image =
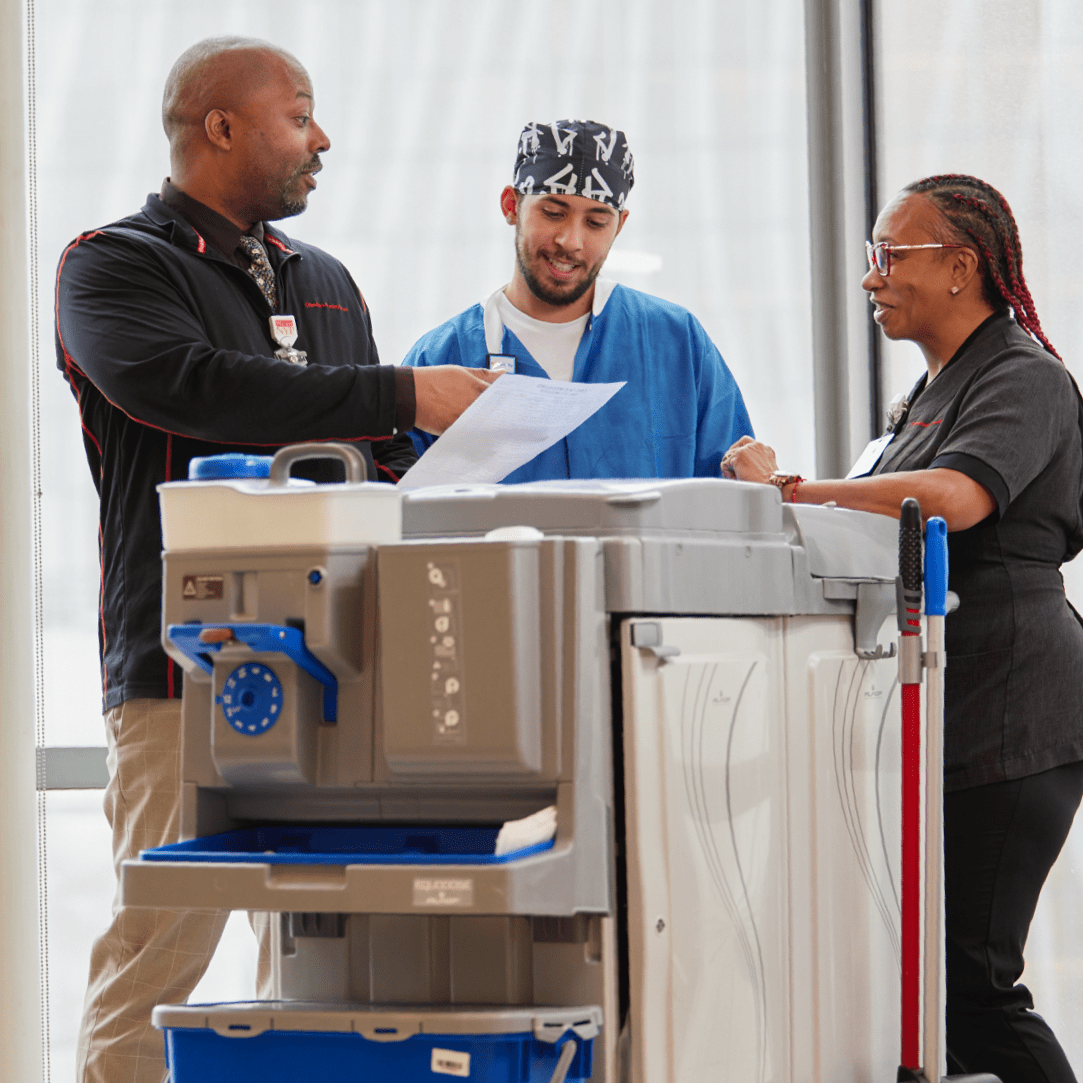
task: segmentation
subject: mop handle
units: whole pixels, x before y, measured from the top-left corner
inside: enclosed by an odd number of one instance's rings
[[[902,704],[902,795],[901,937],[901,1066],[913,1070],[920,1069],[921,1053],[921,960],[920,799],[921,749],[920,686],[922,675],[921,639],[922,545],[920,506],[914,498],[908,498],[902,503],[899,538],[899,576],[897,580],[897,617],[900,634],[899,655],[899,676]]]
[[[907,498],[902,504],[899,535],[899,575],[897,581],[897,596],[900,603],[897,614],[898,628],[903,635],[920,635],[920,623],[922,592],[922,538],[920,505],[915,498]],[[903,683],[920,683],[920,665],[917,678]]]
[[[944,625],[948,602],[948,548],[946,523],[942,517],[930,517],[926,525],[924,575],[926,627],[926,769],[925,840],[923,1016],[923,1068],[926,1079],[939,1080],[946,1072],[944,942],[943,819],[943,721],[945,657]]]

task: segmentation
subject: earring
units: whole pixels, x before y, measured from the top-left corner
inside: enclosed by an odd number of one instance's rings
[[[957,294],[959,291],[959,287],[955,286],[953,286],[950,291],[953,295]]]

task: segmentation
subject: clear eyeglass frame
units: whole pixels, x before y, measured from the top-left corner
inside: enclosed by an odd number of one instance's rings
[[[874,270],[882,277],[889,277],[891,269],[891,253],[897,251],[928,249],[961,248],[967,246],[959,244],[930,243],[915,245],[897,245],[886,242],[879,242],[875,244],[867,240],[865,244],[869,269]]]

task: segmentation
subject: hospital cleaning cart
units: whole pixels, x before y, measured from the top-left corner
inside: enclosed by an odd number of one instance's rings
[[[827,507],[783,506],[776,488],[719,480],[569,482],[400,490],[362,480],[362,465],[348,447],[285,448],[273,462],[237,457],[196,463],[195,480],[163,484],[163,644],[184,670],[182,840],[124,864],[125,904],[270,912],[273,1000],[158,1007],[174,1083],[468,1079],[506,1083],[860,1080],[893,1078],[899,1061],[899,694],[893,648],[898,523],[891,519]],[[289,478],[292,462],[315,454],[344,460],[347,482],[320,486]]]

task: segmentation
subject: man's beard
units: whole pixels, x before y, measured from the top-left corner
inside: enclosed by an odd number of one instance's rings
[[[266,215],[263,220],[277,220],[299,215],[307,209],[307,193],[300,188],[302,179],[306,174],[318,172],[322,167],[318,155],[314,155],[282,185],[280,197],[275,213],[271,215]]]
[[[601,261],[588,272],[579,284],[567,290],[558,292],[545,286],[528,266],[523,253],[522,233],[520,223],[516,221],[516,256],[519,269],[528,287],[535,297],[545,303],[555,306],[568,306],[580,299],[594,283],[600,271],[603,261]]]
[[[278,213],[273,220],[282,219],[299,215],[307,209],[307,201],[294,201],[284,200],[281,204]]]

